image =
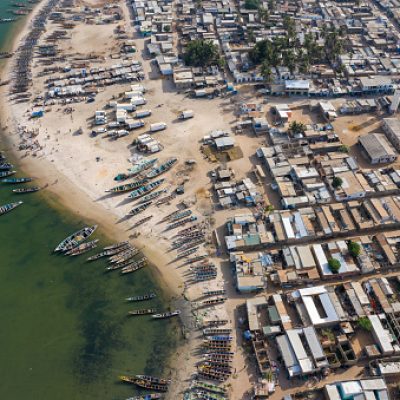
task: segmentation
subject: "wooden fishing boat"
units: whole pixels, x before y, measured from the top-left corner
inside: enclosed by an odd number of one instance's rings
[[[144,203],[155,199],[159,197],[159,196],[167,191],[168,190],[164,189],[162,190],[156,191],[149,194],[143,197],[140,201],[140,203]]]
[[[175,229],[175,228],[197,220],[197,217],[193,216],[191,216],[191,217],[180,220],[168,225],[167,225],[166,229],[168,230]]]
[[[94,261],[99,259],[103,257],[110,256],[117,254],[123,251],[126,247],[118,247],[120,248],[116,248],[105,250],[88,258],[87,261]]]
[[[144,375],[135,375],[136,378],[158,384],[164,385],[168,385],[172,382],[171,381],[170,379],[165,379],[152,376]]]
[[[190,210],[185,210],[183,211],[178,213],[174,215],[170,218],[170,221],[177,221],[183,218],[190,216],[192,213],[192,211]]]
[[[158,201],[157,202],[156,204],[157,206],[162,205],[166,203],[168,203],[174,199],[175,199],[176,195],[177,194],[173,193],[169,195],[162,198]]]
[[[147,185],[145,185],[131,192],[128,197],[132,199],[136,199],[142,197],[146,195],[158,187],[165,181],[164,179],[160,179],[160,180],[155,181]]]
[[[111,271],[123,268],[131,265],[135,263],[137,263],[136,262],[130,259],[129,259],[124,262],[117,264],[113,264],[107,267],[106,268],[106,272]]]
[[[149,308],[147,309],[141,309],[129,311],[128,314],[131,315],[135,316],[140,315],[147,315],[152,314],[157,310],[153,308]]]
[[[155,400],[160,399],[162,398],[162,394],[158,393],[151,393],[141,396],[137,396],[128,398],[125,400]]]
[[[211,392],[223,395],[225,395],[227,394],[227,390],[224,388],[215,385],[200,381],[194,381],[191,386],[197,388]]]
[[[207,328],[203,329],[203,335],[224,334],[229,334],[233,331],[232,330],[231,328]]]
[[[150,300],[156,297],[156,294],[152,292],[151,293],[147,293],[147,294],[130,297],[126,298],[126,301],[129,301],[134,302]]]
[[[188,263],[194,263],[204,259],[208,258],[208,255],[199,255],[188,259],[187,262]]]
[[[204,358],[206,359],[219,360],[223,361],[227,361],[231,362],[233,359],[233,353],[229,352],[217,352],[213,353],[208,353],[204,354]]]
[[[99,239],[95,239],[95,240],[85,243],[80,244],[79,246],[75,247],[72,249],[65,252],[65,255],[71,256],[75,256],[80,255],[87,252],[96,247],[98,242],[99,242]]]
[[[133,229],[138,227],[143,224],[147,222],[154,217],[152,216],[154,215],[152,215],[145,217],[138,221],[134,224],[132,226]]]
[[[223,371],[216,368],[211,368],[203,366],[201,367],[200,367],[198,371],[199,375],[204,377],[205,378],[210,380],[223,381],[227,380],[231,374],[227,371]]]
[[[133,167],[128,170],[130,174],[134,174],[134,176],[137,175],[142,172],[154,165],[158,160],[156,157],[155,159],[147,160],[140,162]]]
[[[181,311],[180,310],[177,310],[173,311],[163,313],[155,314],[154,315],[153,313],[152,318],[157,319],[164,319],[169,318],[180,315]]]
[[[203,294],[206,296],[223,295],[227,292],[226,291],[225,289],[217,289],[215,290],[207,290],[203,291]]]
[[[184,257],[188,257],[188,256],[193,254],[199,249],[197,248],[194,248],[187,250],[181,253],[180,253],[178,257],[182,258]]]
[[[120,264],[130,259],[139,253],[139,249],[133,248],[132,248],[122,253],[115,256],[110,257],[110,258],[109,262],[112,264]]]
[[[65,239],[56,247],[54,251],[56,252],[61,251],[66,251],[71,249],[77,246],[84,241],[90,237],[94,232],[97,229],[98,225],[95,225],[91,227],[86,227],[76,232],[69,236]]]
[[[233,337],[229,335],[221,335],[221,334],[219,335],[207,336],[205,340],[220,341],[225,342],[229,342],[233,340]]]
[[[216,297],[218,298],[209,299],[202,302],[203,305],[209,305],[220,304],[225,302],[227,298],[225,297]]]
[[[13,210],[23,203],[22,201],[18,201],[20,202],[9,203],[4,205],[0,207],[0,215],[3,215]]]
[[[14,184],[25,183],[31,182],[33,179],[34,178],[30,178],[26,177],[27,178],[6,178],[1,180],[2,183]]]
[[[126,247],[130,243],[127,241],[123,241],[125,242],[120,242],[103,248],[104,251],[118,249]]]
[[[12,192],[18,194],[23,194],[35,192],[39,191],[42,188],[40,187],[27,187],[23,188],[13,189]]]
[[[146,210],[152,203],[152,201],[150,201],[140,204],[129,211],[128,215],[133,216],[134,216]]]
[[[142,259],[129,266],[122,268],[121,273],[124,274],[131,273],[136,271],[146,266],[146,260],[147,259],[143,258]]]
[[[0,171],[7,171],[12,169],[13,167],[13,165],[9,163],[1,163],[0,166]]]
[[[0,178],[4,178],[15,174],[17,172],[13,170],[14,171],[7,170],[9,171],[0,171]]]
[[[152,383],[148,381],[136,378],[137,377],[120,376],[120,379],[124,382],[131,383],[143,388],[150,390],[154,390],[158,391],[165,392],[168,390],[168,385],[163,385]]]
[[[141,180],[129,183],[129,184],[122,185],[114,187],[110,189],[106,190],[106,192],[116,193],[120,193],[125,192],[136,189],[142,187],[147,181],[148,183],[148,179],[141,179]]]
[[[170,159],[158,167],[152,169],[146,176],[147,178],[152,179],[166,172],[171,169],[176,162],[177,162],[177,158],[172,158]]]

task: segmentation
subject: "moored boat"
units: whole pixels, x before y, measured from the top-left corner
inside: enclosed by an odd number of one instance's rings
[[[40,187],[27,187],[23,188],[13,189],[12,192],[18,194],[23,194],[35,192],[39,191],[42,188]]]
[[[12,169],[13,167],[13,165],[9,163],[0,163],[0,171],[7,171]]]
[[[141,187],[148,182],[148,179],[142,179],[137,181],[127,184],[118,186],[117,186],[110,189],[106,190],[106,192],[116,193],[120,193],[136,189]]]
[[[6,171],[0,171],[0,178],[3,178],[16,174],[16,171],[14,170],[10,171],[10,170]]]
[[[162,319],[171,318],[171,317],[180,315],[181,311],[180,310],[176,310],[174,311],[166,312],[164,313],[154,314],[153,313],[152,318],[157,319]]]
[[[21,201],[18,202],[10,203],[4,205],[0,207],[0,215],[6,214],[7,213],[18,207],[20,205],[24,203]]]
[[[117,254],[123,251],[127,247],[119,247],[117,248],[112,248],[107,250],[103,250],[103,251],[88,258],[87,261],[94,261],[103,257],[116,255]]]
[[[27,178],[6,178],[1,180],[2,183],[15,184],[31,182],[33,179],[34,178],[30,178],[26,177]]]
[[[143,203],[141,204],[133,208],[133,209],[129,211],[128,215],[133,216],[134,216],[146,210],[152,203],[152,201],[147,201],[149,202]]]
[[[165,385],[169,385],[171,382],[171,380],[169,379],[165,379],[147,375],[136,375],[135,377],[142,380],[148,381],[153,383]]]
[[[142,259],[136,262],[131,265],[122,268],[121,273],[124,274],[131,273],[136,271],[146,266],[146,260],[147,259],[143,258]]]
[[[56,252],[61,251],[66,251],[71,249],[77,246],[91,236],[94,232],[97,229],[98,225],[95,225],[91,227],[86,227],[74,233],[66,238],[56,247],[54,251]]]
[[[157,310],[153,308],[149,308],[147,309],[141,309],[129,311],[128,310],[128,314],[134,316],[141,315],[145,315],[152,314]]]
[[[139,301],[143,301],[152,299],[156,297],[156,294],[151,292],[151,293],[126,298],[126,301],[136,302]]]
[[[96,247],[98,242],[99,242],[99,239],[95,239],[95,240],[85,243],[83,243],[72,249],[65,252],[65,255],[71,256],[75,256],[80,255],[87,252]]]
[[[136,199],[142,197],[146,195],[158,187],[165,181],[164,179],[160,179],[149,184],[143,186],[131,192],[128,197],[134,199]]]
[[[152,169],[146,176],[147,178],[152,179],[166,172],[171,169],[176,162],[177,162],[177,158],[174,157],[174,158],[169,159],[169,160],[158,167]]]
[[[162,398],[162,394],[158,393],[151,393],[141,396],[137,396],[128,398],[125,400],[155,400],[160,399]]]
[[[103,249],[104,251],[108,250],[112,250],[127,246],[129,243],[128,241],[124,241],[124,242],[115,243],[115,244],[108,246],[104,247]]]
[[[137,377],[120,376],[120,379],[124,382],[131,383],[143,388],[151,390],[161,391],[162,392],[166,392],[168,389],[168,385],[163,385],[150,382],[146,380],[135,378]]]

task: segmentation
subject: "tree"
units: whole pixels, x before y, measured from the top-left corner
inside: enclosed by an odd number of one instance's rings
[[[267,23],[269,19],[270,14],[268,10],[263,7],[260,7],[259,10],[259,15],[262,22]]]
[[[169,25],[165,25],[163,29],[165,31],[163,32],[169,33],[171,30],[171,26]]]
[[[348,243],[348,250],[350,254],[354,257],[358,257],[360,255],[361,251],[361,247],[359,243],[355,242],[350,240]]]
[[[372,324],[370,320],[366,317],[360,317],[357,323],[358,326],[363,329],[370,332],[371,330],[372,332]]]
[[[265,61],[261,64],[261,68],[260,71],[261,75],[264,79],[267,84],[270,84],[272,81],[272,71],[271,67],[267,61]]]
[[[342,145],[339,147],[339,151],[343,153],[349,153],[350,148],[349,147],[348,145]]]
[[[334,177],[332,181],[332,185],[334,189],[338,189],[339,188],[343,185],[343,181],[342,178],[338,177]]]
[[[186,64],[191,66],[198,67],[204,67],[212,65],[220,64],[220,59],[218,51],[218,47],[211,41],[199,40],[194,40],[189,42],[183,57]]]
[[[328,265],[330,270],[333,274],[337,274],[339,272],[341,265],[340,261],[338,259],[334,258],[330,258],[328,261]]]
[[[306,129],[306,125],[300,122],[294,121],[290,123],[289,128],[289,132],[291,132],[293,134],[299,134],[304,133]]]
[[[244,8],[250,10],[257,10],[260,6],[260,0],[245,0]]]

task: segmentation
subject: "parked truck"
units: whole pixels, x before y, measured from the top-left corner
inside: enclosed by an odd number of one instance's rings
[[[140,128],[144,126],[145,124],[145,122],[143,120],[139,119],[140,120],[128,119],[130,120],[126,120],[125,124],[126,122],[127,129],[131,130]]]
[[[141,97],[135,97],[130,99],[130,103],[135,106],[145,105],[147,102],[145,98]]]
[[[153,132],[164,130],[167,128],[167,124],[164,122],[157,122],[159,123],[154,123],[150,125],[150,131]]]
[[[194,117],[194,111],[192,110],[185,110],[181,112],[179,116],[179,119],[184,120],[189,119]]]
[[[136,112],[135,117],[137,119],[144,118],[150,116],[152,112],[150,111],[152,110],[140,110]]]

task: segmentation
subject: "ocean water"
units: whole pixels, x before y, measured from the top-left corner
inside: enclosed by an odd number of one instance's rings
[[[52,254],[54,247],[65,237],[81,227],[95,222],[80,219],[61,210],[57,203],[46,191],[23,195],[12,194],[13,186],[0,184],[0,205],[22,199],[25,204],[0,218],[0,399],[15,400],[73,400],[124,399],[139,392],[134,387],[117,381],[120,374],[167,374],[164,369],[165,362],[178,343],[179,329],[177,321],[153,321],[149,316],[127,317],[129,309],[154,307],[160,310],[166,310],[170,300],[162,290],[152,270],[148,267],[122,277],[119,272],[105,273],[106,260],[101,260],[91,263],[84,262],[88,254],[72,258]],[[12,36],[18,31],[12,24],[0,24],[0,45],[10,46]],[[125,303],[124,297],[145,293],[154,290],[158,296],[149,302]],[[12,0],[0,0],[0,18],[9,17],[6,11],[12,7]],[[106,238],[100,228],[93,236],[101,239],[101,245],[108,245],[112,242]],[[34,176],[34,172],[20,171],[17,176]],[[0,142],[0,149],[7,149],[7,144]],[[99,252],[100,246],[89,254]]]

